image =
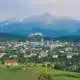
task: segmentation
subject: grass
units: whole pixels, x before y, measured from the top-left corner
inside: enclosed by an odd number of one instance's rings
[[[42,67],[38,67],[40,66],[36,67],[31,66],[33,67],[11,67],[9,68],[5,67],[1,67],[0,70],[0,80],[37,80],[37,78],[40,74],[41,73],[47,73],[51,75],[52,75],[53,80],[80,80],[80,74],[78,73],[76,73],[64,71],[55,70],[49,69],[45,67],[44,68]]]

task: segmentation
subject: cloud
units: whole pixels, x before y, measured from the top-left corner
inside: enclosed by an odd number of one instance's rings
[[[21,8],[26,10],[29,9],[29,11],[31,11],[31,13],[39,13],[39,12],[55,12],[55,5],[54,5],[55,4],[55,0],[29,0],[26,2],[26,0],[22,3],[25,4],[23,7],[25,8]],[[25,3],[27,3],[25,4]],[[25,3],[24,2],[25,2]],[[27,4],[27,5],[26,4]],[[28,7],[28,8],[27,8]]]
[[[0,19],[6,19],[14,15],[19,16],[17,17],[29,16],[35,14],[44,13],[48,12],[55,13],[56,12],[55,8],[56,10],[55,5],[56,0],[0,0]]]
[[[0,0],[0,20],[2,20],[7,19],[13,16],[14,15],[18,17],[22,17],[29,16],[36,14],[44,13],[49,12],[53,14],[55,17],[55,15],[58,16],[67,16],[75,18],[80,19],[80,0]]]
[[[56,15],[59,16],[67,16],[77,18],[77,19],[80,18],[80,0],[57,0],[56,9]]]

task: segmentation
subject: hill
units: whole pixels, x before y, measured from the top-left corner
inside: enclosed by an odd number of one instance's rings
[[[79,73],[75,73],[63,71],[54,70],[46,68],[38,67],[26,67],[24,71],[24,67],[20,68],[21,67],[10,67],[8,68],[0,68],[0,79],[3,80],[39,80],[38,78],[40,75],[41,73],[43,75],[41,77],[45,77],[43,76],[45,73],[45,75],[49,74],[52,78],[50,79],[55,80],[80,80],[80,74]],[[41,80],[43,80],[43,79],[39,79]],[[46,80],[45,78],[44,80]]]
[[[71,35],[75,34],[80,35],[80,30],[79,32],[80,28],[79,25],[80,27],[80,20],[77,20],[64,17],[65,18],[60,17],[60,18],[55,17],[48,13],[45,13],[45,14],[33,16],[26,18],[25,18],[22,20],[16,21],[16,19],[12,18],[8,20],[1,22],[0,23],[0,33],[6,33],[18,35],[28,35],[30,33],[37,32],[41,32],[45,35],[50,36],[60,36],[67,35]]]

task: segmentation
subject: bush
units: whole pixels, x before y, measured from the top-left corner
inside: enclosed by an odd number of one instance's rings
[[[22,69],[21,67],[9,67],[9,70],[12,71],[18,71]]]
[[[11,66],[8,65],[5,67],[9,68]]]
[[[51,75],[48,73],[41,73],[38,78],[38,80],[53,80]]]
[[[55,66],[54,64],[54,69],[60,70],[64,70],[65,68],[65,66],[57,64]]]
[[[44,64],[42,64],[42,67],[46,67],[46,65]]]
[[[51,64],[47,64],[47,67],[50,68],[53,66]]]

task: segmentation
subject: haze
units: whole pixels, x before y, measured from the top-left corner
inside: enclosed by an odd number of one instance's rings
[[[55,16],[65,16],[72,17],[78,19],[80,19],[80,9],[79,11],[80,5],[80,0],[0,0],[0,20],[3,20],[8,19],[12,17],[16,17],[16,18],[20,19],[27,16],[32,16],[33,15],[40,14],[48,12]]]

